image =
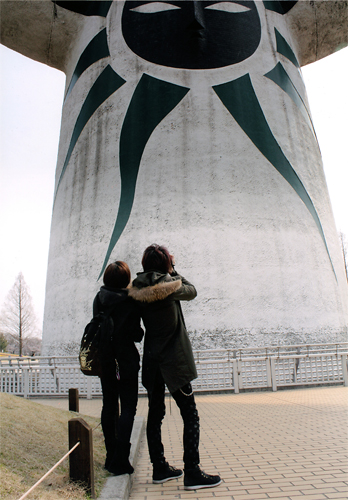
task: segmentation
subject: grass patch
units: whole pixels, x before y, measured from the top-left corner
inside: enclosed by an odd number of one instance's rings
[[[103,468],[105,457],[104,441],[101,426],[95,427],[100,423],[99,419],[39,404],[16,396],[0,393],[0,499],[17,500],[69,451],[68,442],[68,421],[77,416],[81,416],[93,429],[93,447],[95,486],[97,497],[101,490],[108,474]],[[37,499],[43,500],[86,499],[87,495],[81,486],[69,482],[69,457],[56,469],[29,495],[28,499],[32,500]]]

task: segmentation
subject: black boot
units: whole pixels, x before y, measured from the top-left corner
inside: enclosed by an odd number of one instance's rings
[[[184,485],[184,490],[193,490],[218,486],[222,481],[219,475],[211,475],[204,473],[197,464],[194,468],[190,469],[185,468]]]
[[[160,484],[172,479],[175,479],[183,476],[183,471],[174,467],[169,465],[165,460],[164,462],[153,464],[153,483]]]
[[[126,474],[131,474],[134,472],[134,468],[132,466],[129,461],[129,455],[130,451],[131,443],[127,443],[118,441],[116,446],[116,450],[113,458],[110,465],[107,469],[109,472],[116,476]]]
[[[107,439],[109,440],[105,440],[106,452],[106,457],[104,467],[104,469],[109,470],[109,468],[112,462],[113,458],[115,454],[117,439],[116,441],[116,437],[115,436],[113,440]]]
[[[111,465],[114,454],[114,451],[112,454],[108,452],[106,454],[106,458],[105,462],[104,469],[109,470],[109,468]]]

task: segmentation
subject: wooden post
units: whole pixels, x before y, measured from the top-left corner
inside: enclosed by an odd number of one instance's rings
[[[69,411],[73,411],[79,413],[79,392],[77,388],[70,388],[69,391]]]
[[[68,421],[69,431],[69,450],[78,442],[81,444],[69,455],[69,464],[70,480],[84,483],[88,492],[90,493],[92,498],[95,498],[94,478],[93,457],[93,447],[92,428],[81,418],[75,418]]]

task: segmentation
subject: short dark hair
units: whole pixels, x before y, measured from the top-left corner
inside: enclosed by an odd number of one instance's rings
[[[170,271],[172,264],[172,259],[170,254],[167,248],[163,246],[157,244],[153,244],[145,249],[142,260],[142,264],[144,271],[155,270],[159,271],[166,274]]]
[[[131,278],[131,273],[129,267],[125,262],[121,261],[116,261],[116,262],[109,264],[104,273],[103,280],[105,286],[112,288],[125,288],[129,285]]]

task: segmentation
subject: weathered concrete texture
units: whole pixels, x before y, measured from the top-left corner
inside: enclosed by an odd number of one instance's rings
[[[288,345],[307,344],[308,342],[321,343],[338,343],[347,341],[347,335],[344,329],[339,331],[332,329],[330,324],[325,328],[319,329],[312,333],[308,333],[307,329],[300,326],[296,329],[289,329],[279,326],[278,328],[263,330],[255,328],[247,329],[231,329],[224,331],[219,330],[199,331],[189,332],[190,339],[194,350],[214,349],[218,348],[225,349],[234,349],[263,346],[273,346],[277,345],[281,346]]]
[[[119,155],[121,129],[136,88],[143,75],[190,90],[175,108],[155,127],[142,154],[137,180],[133,207],[127,224],[110,258],[127,260],[134,275],[139,270],[143,248],[154,242],[165,244],[176,257],[178,271],[195,284],[198,291],[197,300],[183,305],[187,326],[192,333],[195,347],[236,347],[295,342],[341,341],[347,335],[348,315],[348,294],[342,258],[316,138],[302,103],[308,104],[300,70],[277,46],[276,29],[303,64],[321,57],[346,41],[343,2],[315,2],[315,6],[302,2],[285,15],[265,10],[263,2],[255,2],[261,25],[261,40],[255,53],[240,63],[211,70],[188,70],[163,66],[144,60],[131,51],[123,38],[121,26],[123,2],[113,2],[107,17],[84,17],[57,6],[56,20],[68,18],[75,34],[69,36],[69,49],[63,48],[68,86],[80,56],[95,35],[105,28],[110,55],[95,62],[82,73],[64,105],[56,181],[59,186],[53,212],[47,283],[43,344],[44,354],[75,353],[85,325],[91,317],[92,299],[101,284],[97,282],[117,216],[121,189]],[[250,80],[267,126],[306,190],[323,228],[324,241],[308,208],[295,190],[241,127],[212,87],[236,80],[250,74]],[[126,82],[107,98],[90,117],[79,136],[68,163],[64,166],[77,118],[94,83],[108,65]],[[279,62],[296,89],[292,97],[266,76]],[[136,148],[138,138],[129,134],[128,149]],[[337,26],[332,43],[327,27]],[[53,39],[54,50],[59,51]]]
[[[70,48],[70,44],[78,33],[80,21],[79,16],[74,16],[62,10],[58,16],[57,8],[51,0],[33,1],[17,0],[13,1],[1,0],[0,5],[1,33],[1,43],[12,49],[26,56],[63,71],[65,70],[65,64]]]
[[[302,0],[297,4],[295,8],[288,13],[288,19],[289,27],[297,44],[299,59],[302,66],[316,61],[348,45],[348,2],[345,0],[331,1],[333,0],[311,1]]]

